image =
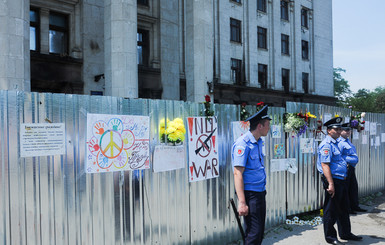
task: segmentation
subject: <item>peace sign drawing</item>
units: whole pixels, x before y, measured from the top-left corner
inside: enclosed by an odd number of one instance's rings
[[[122,151],[123,147],[123,141],[120,134],[116,131],[112,130],[107,130],[102,136],[100,139],[100,149],[102,154],[106,157],[110,159],[112,159],[118,156],[119,156]]]
[[[95,173],[102,172],[117,171],[149,168],[149,164],[145,164],[145,160],[149,158],[149,148],[137,147],[136,146],[149,141],[149,117],[141,116],[116,115],[94,114],[87,114],[87,152],[85,169],[87,173]]]

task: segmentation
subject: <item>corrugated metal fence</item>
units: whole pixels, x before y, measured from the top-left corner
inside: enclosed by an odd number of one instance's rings
[[[241,239],[234,216],[229,207],[228,200],[235,196],[231,164],[231,146],[234,139],[230,133],[230,122],[239,120],[239,107],[234,105],[215,105],[215,114],[218,118],[218,134],[220,170],[220,178],[188,183],[188,168],[159,173],[155,173],[150,170],[141,170],[87,175],[84,171],[84,161],[86,146],[86,113],[141,115],[150,116],[150,144],[152,151],[159,142],[158,125],[161,118],[199,116],[203,108],[202,104],[187,102],[136,99],[132,100],[120,98],[77,95],[27,93],[11,91],[0,91],[0,203],[0,243],[5,244],[188,244],[224,244]],[[281,138],[266,137],[267,205],[267,227],[284,222],[286,216],[320,208],[322,194],[315,165],[315,155],[299,153],[299,139],[282,134]],[[364,131],[359,140],[352,141],[357,146],[360,157],[357,173],[361,195],[384,189],[385,183],[384,145],[370,147],[371,140],[384,132],[385,114],[367,114],[367,120],[377,122],[376,136]],[[20,123],[41,123],[45,122],[66,123],[66,155],[21,158],[19,147]],[[274,144],[285,144],[287,157],[298,158],[298,172],[294,174],[283,172],[270,172],[270,159],[274,158]],[[309,104],[287,103],[287,112],[310,111],[318,116],[326,112],[338,112],[348,115],[350,111],[339,108]],[[270,108],[269,113],[273,119],[272,124],[282,126],[284,108]],[[361,144],[363,135],[368,135],[368,145]],[[300,137],[313,137],[315,132],[308,130],[307,135]],[[249,106],[248,110],[253,113],[256,108]]]

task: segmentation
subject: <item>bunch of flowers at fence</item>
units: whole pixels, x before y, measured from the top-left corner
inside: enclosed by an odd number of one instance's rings
[[[246,109],[246,105],[247,105],[245,102],[241,104],[240,116],[240,120],[243,121],[245,121],[250,115],[250,114]]]
[[[314,219],[308,220],[303,220],[298,218],[300,217],[295,216],[291,219],[286,219],[286,221],[285,223],[289,225],[307,225],[316,226],[322,224],[322,218],[319,216],[312,218]]]
[[[351,115],[350,120],[350,127],[356,129],[359,133],[362,130],[364,130],[364,125],[365,123],[364,118],[366,114],[367,113],[363,112],[362,113],[354,115],[354,114]]]
[[[160,122],[159,127],[159,131],[160,139],[161,143],[170,143],[174,145],[177,144],[181,144],[184,140],[186,131],[183,120],[180,118],[176,118],[172,121],[163,119]]]
[[[304,114],[302,112],[298,113],[285,113],[284,116],[284,131],[287,132],[294,132],[297,136],[297,137],[305,133],[308,128],[310,121],[311,118],[315,118],[317,117],[309,112],[308,112]]]
[[[205,108],[204,109],[203,113],[206,117],[210,117],[214,115],[214,111],[211,110],[211,99],[209,95],[205,95],[205,102],[203,103]]]

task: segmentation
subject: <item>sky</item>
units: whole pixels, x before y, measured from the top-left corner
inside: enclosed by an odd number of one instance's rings
[[[339,67],[345,69],[346,73],[341,74],[348,82],[352,91],[356,93],[358,89],[365,88],[371,90],[379,86],[385,86],[385,0],[332,0],[333,8],[333,68]]]

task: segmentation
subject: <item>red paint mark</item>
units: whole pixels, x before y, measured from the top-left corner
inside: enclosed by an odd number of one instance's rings
[[[193,124],[194,118],[188,118],[188,122],[189,128],[190,136],[192,136]]]
[[[190,166],[191,178],[192,181],[193,179],[193,171],[194,167],[192,166]]]
[[[212,136],[212,139],[214,151],[215,153],[215,142],[216,136]]]

